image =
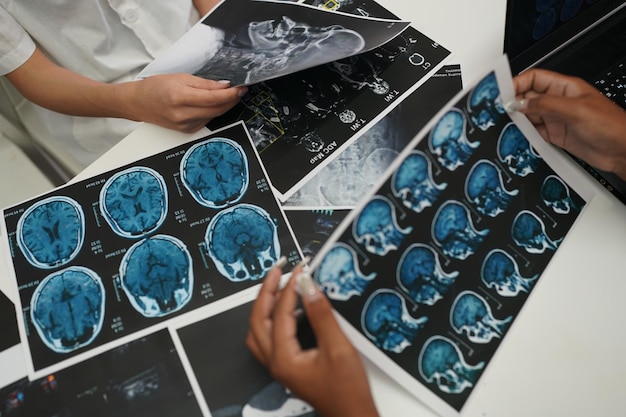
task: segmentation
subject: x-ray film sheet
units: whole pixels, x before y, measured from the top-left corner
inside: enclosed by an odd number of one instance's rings
[[[389,42],[369,52],[250,86],[248,93],[243,97],[241,103],[223,116],[212,121],[207,127],[214,129],[239,120],[244,121],[258,150],[271,182],[283,202],[314,176],[322,168],[341,153],[349,143],[353,141],[383,117],[407,95],[420,86],[441,67],[451,53],[443,47],[414,28],[410,27]],[[366,10],[370,6],[379,14],[381,6],[369,0],[358,10]],[[363,13],[356,10],[349,10],[353,13]]]
[[[332,301],[357,346],[417,397],[441,415],[458,415],[515,318],[589,198],[587,190],[574,190],[564,175],[576,179],[575,174],[562,171],[558,175],[546,161],[557,161],[559,156],[546,145],[523,117],[515,124],[502,105],[514,97],[510,72],[504,58],[487,76],[457,97],[414,140],[384,175],[383,180],[344,221],[322,249],[312,265],[315,280]]]
[[[126,417],[156,415],[167,417],[183,416],[202,417],[201,411],[172,340],[167,330],[163,330],[130,342],[58,372],[48,374],[36,379],[21,378],[0,387],[0,403],[2,407],[2,415],[17,417],[38,417],[53,416],[76,417],[87,415],[97,417]]]
[[[293,266],[300,260],[299,250],[243,125],[239,123],[200,139],[77,183],[59,188],[49,193],[5,210],[4,218],[15,280],[19,294],[18,318],[23,344],[26,348],[30,375],[39,376],[78,361],[125,341],[138,332],[146,333],[162,327],[190,311],[224,299],[258,283],[280,256],[285,255]]]
[[[260,0],[229,0],[221,3],[205,16],[176,42],[140,73],[138,77],[146,77],[157,74],[181,72],[190,73],[212,80],[229,80],[232,85],[250,85],[369,51],[387,42],[403,31],[410,23],[396,19],[381,19],[334,12],[307,5],[287,2]]]

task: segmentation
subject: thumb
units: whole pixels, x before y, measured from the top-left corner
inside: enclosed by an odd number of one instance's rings
[[[341,339],[347,339],[333,313],[332,307],[329,301],[323,293],[315,285],[311,277],[308,273],[303,273],[298,276],[298,286],[302,299],[303,306],[310,324],[315,334],[317,340],[318,346],[336,345]]]

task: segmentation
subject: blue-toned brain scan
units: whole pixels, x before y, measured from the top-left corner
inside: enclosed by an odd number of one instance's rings
[[[205,235],[205,243],[211,257],[220,273],[231,281],[236,282],[261,279],[277,261],[280,256],[280,246],[278,235],[277,226],[267,212],[261,208],[250,204],[240,204],[224,210],[217,214],[210,222]]]
[[[432,247],[421,243],[417,243],[410,246],[403,254],[398,265],[397,272],[397,281],[400,288],[411,297],[411,299],[418,303],[432,306],[443,297],[454,283],[456,278],[459,274],[458,270],[450,273],[444,272],[441,266],[438,254]]]
[[[456,259],[463,260],[475,253],[477,249],[484,240],[485,236],[489,233],[489,228],[479,231],[475,228],[471,219],[469,209],[463,204],[457,201],[450,200],[440,206],[433,220],[431,232],[435,243],[441,248],[444,254]]]
[[[392,191],[395,196],[401,200],[404,206],[418,213],[433,205],[443,190],[447,187],[447,183],[439,184],[435,183],[432,172],[432,164],[429,158],[423,152],[415,150],[402,163],[393,175],[391,181]]]
[[[456,297],[451,308],[450,315],[450,323],[453,329],[459,334],[464,334],[470,342],[478,344],[487,344],[493,339],[502,337],[513,317],[513,315],[501,320],[495,318],[488,303],[485,298],[472,291],[463,291]]]
[[[100,210],[104,218],[114,232],[120,236],[128,238],[136,238],[145,236],[156,230],[165,220],[167,213],[167,188],[163,177],[155,171],[146,167],[133,167],[116,174],[107,181],[100,192]]]
[[[363,309],[361,319],[362,328],[364,333],[375,345],[384,350],[396,353],[400,353],[407,347],[411,345],[417,336],[419,331],[427,321],[427,317],[414,318],[409,314],[404,300],[399,294],[392,290],[384,289],[380,289],[373,293],[366,302]]]
[[[579,210],[578,206],[575,204],[570,195],[570,189],[557,175],[550,175],[545,178],[541,187],[541,196],[544,202],[547,206],[552,208],[555,213],[560,214],[567,214],[574,210]]]
[[[192,298],[194,278],[192,264],[192,259],[185,245],[179,239],[165,235],[156,235],[138,242],[129,249],[122,260],[119,271],[122,287],[132,307],[144,316],[149,318],[166,316],[183,308]]]
[[[61,196],[47,198],[36,203],[27,209],[18,221],[16,232],[18,246],[28,262],[36,268],[45,269],[52,269],[66,264],[73,260],[82,248],[85,234],[85,218],[81,206],[71,198]]]
[[[368,252],[382,256],[386,254],[390,251],[395,250],[401,245],[405,237],[412,231],[412,227],[408,227],[403,229],[398,225],[394,208],[391,202],[386,197],[375,196],[365,206],[358,217],[353,224],[353,234],[356,241],[365,247]]]
[[[368,284],[376,277],[376,272],[366,276],[359,269],[359,265],[356,252],[349,246],[338,241],[324,256],[315,272],[315,278],[319,285],[329,298],[336,300],[343,301],[347,300],[354,296],[359,296],[363,294]]]
[[[99,276],[88,268],[74,266],[48,275],[37,287],[31,299],[30,307],[31,319],[41,339],[48,348],[58,353],[67,353],[88,345],[95,339],[102,329],[105,310],[105,289]]]
[[[439,163],[449,170],[452,171],[465,164],[471,156],[473,152],[480,144],[480,142],[470,142],[466,134],[466,117],[460,110],[453,108],[446,113],[440,119],[432,130],[429,137],[429,148],[432,154],[437,156]]]
[[[242,147],[232,140],[225,138],[214,138],[194,145],[188,150],[181,161],[180,167],[181,177],[184,185],[198,203],[209,208],[223,208],[239,201],[247,191],[249,183],[249,176],[248,159]]]
[[[528,278],[523,277],[520,273],[518,264],[512,256],[501,249],[494,249],[488,253],[483,262],[481,269],[481,281],[489,288],[494,289],[500,296],[507,297],[516,297],[520,292],[529,293],[532,286],[539,276],[538,274]]]
[[[496,78],[495,73],[490,73],[478,83],[469,96],[468,101],[468,108],[473,124],[477,126],[480,130],[485,131],[496,124],[504,115],[505,111]]]
[[[477,210],[484,215],[491,217],[495,217],[506,210],[515,196],[519,193],[519,190],[508,191],[505,187],[502,172],[493,162],[484,159],[477,162],[471,169],[466,179],[465,186],[465,193],[468,201],[472,202]]]
[[[465,360],[458,346],[449,339],[442,336],[433,336],[427,340],[423,346],[418,359],[418,369],[420,374],[427,382],[435,384],[441,392],[448,394],[459,394],[469,388],[473,387],[480,375],[480,371],[484,368],[485,362],[480,362],[475,365],[468,365]]]
[[[513,123],[509,123],[502,131],[498,140],[497,149],[498,156],[501,162],[507,165],[509,170],[517,176],[524,177],[536,171],[542,159],[531,146],[519,128]]]
[[[517,245],[525,249],[528,253],[537,254],[544,253],[547,249],[555,251],[558,247],[563,238],[553,240],[547,235],[544,222],[538,216],[532,212],[527,210],[522,210],[516,215],[511,228],[511,234],[513,239]]]

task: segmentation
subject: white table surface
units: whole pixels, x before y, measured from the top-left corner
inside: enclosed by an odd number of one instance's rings
[[[626,276],[623,259],[626,255],[626,208],[596,183],[589,181],[597,195],[587,207],[551,262],[491,361],[462,412],[463,416],[484,417],[573,416],[626,416],[626,326],[623,321],[626,316]],[[401,18],[411,20],[416,28],[451,50],[462,65],[465,81],[472,82],[501,55],[503,39],[505,0],[443,0],[427,2],[423,0],[379,0]],[[78,177],[85,178],[145,156],[159,152],[193,138],[149,125],[143,125]],[[383,417],[434,416],[432,412],[373,365],[366,361],[376,402]],[[0,288],[6,291],[11,288],[6,281],[0,281]]]

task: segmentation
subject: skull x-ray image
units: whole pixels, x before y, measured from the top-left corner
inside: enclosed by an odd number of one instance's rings
[[[372,340],[377,346],[384,350],[397,353],[401,353],[406,348],[411,345],[417,336],[420,330],[429,319],[425,316],[418,318],[413,318],[407,309],[405,300],[396,291],[381,289],[373,293],[367,300],[363,309],[361,320],[363,330],[366,336]]]
[[[518,262],[508,253],[501,249],[493,249],[488,253],[483,262],[481,269],[481,280],[487,287],[495,289],[498,294],[503,297],[514,297],[521,293],[529,293],[533,284],[539,277],[538,273],[530,277],[523,277],[520,272]]]
[[[398,224],[396,216],[396,210],[392,203],[386,197],[376,196],[367,203],[354,223],[353,230],[354,237],[359,244],[363,245],[368,252],[382,256],[391,251],[398,249],[406,237],[411,232],[412,227],[401,228]]]
[[[105,310],[105,291],[101,279],[95,272],[83,267],[72,266],[49,275],[37,286],[30,303],[30,314],[36,330],[44,344],[53,351],[59,353],[67,353],[88,345],[96,338],[102,329]]]
[[[459,271],[445,272],[442,268],[438,253],[431,247],[425,244],[417,243],[412,245],[403,253],[397,268],[397,281],[400,288],[408,294],[415,302],[432,306],[444,296],[451,288],[459,274]]]
[[[17,242],[18,246],[30,264],[37,268],[50,269],[64,265],[72,261],[81,249],[84,241],[85,225],[84,213],[80,205],[74,200],[68,197],[60,196],[43,199],[29,207],[20,218],[17,227]]]
[[[122,287],[131,305],[141,314],[146,317],[162,317],[177,311],[184,307],[191,299],[194,279],[191,256],[183,242],[173,236],[161,235],[156,235],[134,244],[126,253],[121,263],[119,273]]]
[[[247,190],[249,182],[249,176],[248,159],[242,147],[234,141],[229,139],[220,137],[210,139],[192,146],[186,153],[180,164],[181,177],[184,185],[198,203],[209,208],[223,208],[239,201]]]
[[[520,130],[515,124],[511,122],[503,130],[498,140],[497,150],[500,161],[506,165],[510,171],[516,175],[523,177],[533,173],[537,170],[542,158],[539,156]]]
[[[359,296],[364,293],[369,283],[376,277],[375,273],[364,275],[360,270],[356,250],[343,243],[337,243],[327,254],[315,272],[315,277],[320,286],[329,298],[344,301],[349,299],[354,296]]]
[[[167,214],[167,186],[162,176],[151,168],[145,167],[133,167],[115,174],[105,184],[101,190],[99,202],[102,215],[113,231],[122,237],[133,238],[145,236],[156,230],[163,222]]]
[[[527,210],[522,210],[516,216],[511,227],[511,234],[516,244],[524,249],[529,253],[543,253],[547,250],[555,251],[564,237],[552,239],[547,234],[545,223],[541,218],[531,211]]]
[[[506,211],[513,198],[518,195],[519,190],[507,190],[505,187],[505,182],[500,168],[493,162],[486,160],[480,160],[471,169],[465,183],[465,194],[468,200],[473,203],[476,209],[481,213],[490,217],[494,217]]]
[[[395,196],[401,199],[404,206],[416,212],[420,212],[426,208],[433,205],[443,190],[447,187],[446,183],[438,184],[434,181],[432,170],[432,163],[429,158],[424,152],[418,151],[413,151],[402,163],[398,169],[393,173],[392,180],[392,189]]]
[[[465,114],[461,111],[453,108],[443,115],[431,132],[429,139],[429,147],[432,154],[436,155],[439,163],[452,172],[466,163],[480,143],[478,142],[470,142],[467,136],[466,129],[467,122]]]
[[[503,319],[497,319],[494,315],[486,299],[473,291],[462,291],[454,300],[450,313],[450,323],[453,329],[459,334],[465,335],[471,342],[479,344],[489,343],[493,339],[502,337],[513,317],[509,316]]]
[[[447,201],[438,208],[438,209],[432,224],[432,236],[435,243],[440,247],[444,254],[453,258],[463,260],[476,252],[489,232],[489,229],[478,230],[474,225],[469,209],[463,203],[456,201]]]
[[[214,263],[220,273],[229,280],[235,282],[261,279],[278,260],[281,255],[276,223],[263,208],[249,204],[239,204],[224,210],[217,214],[208,225],[205,236],[205,244]]]
[[[458,394],[474,386],[481,372],[485,365],[484,362],[480,362],[475,365],[469,365],[466,361],[461,351],[457,345],[449,339],[443,336],[433,336],[424,344],[419,356],[418,365],[420,375],[429,383],[435,384],[438,389],[443,392],[449,394]]]

